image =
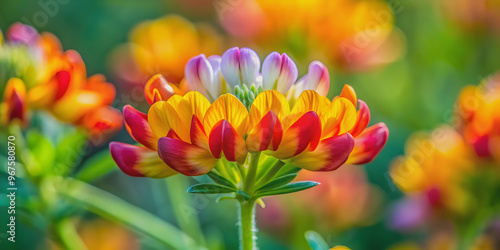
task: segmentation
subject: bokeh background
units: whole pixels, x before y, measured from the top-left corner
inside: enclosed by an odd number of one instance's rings
[[[182,64],[184,58],[176,54],[219,54],[233,46],[248,46],[256,50],[262,59],[271,51],[286,52],[298,63],[300,76],[307,72],[307,64],[316,59],[324,62],[330,70],[331,82],[330,98],[337,95],[345,84],[353,85],[359,97],[369,104],[373,121],[384,121],[391,131],[387,145],[376,160],[362,167],[346,166],[332,173],[310,176],[324,182],[317,190],[295,195],[267,198],[267,208],[258,210],[259,244],[262,249],[307,249],[307,243],[303,235],[308,230],[318,231],[331,246],[341,244],[357,249],[386,249],[405,242],[418,242],[427,237],[427,230],[404,232],[389,226],[391,206],[403,196],[389,176],[389,168],[394,158],[403,154],[406,139],[416,131],[430,130],[444,123],[451,124],[456,98],[464,86],[477,84],[500,68],[500,2],[484,0],[433,0],[343,1],[337,5],[320,8],[322,1],[270,1],[266,4],[238,6],[246,0],[150,0],[138,1],[96,0],[36,1],[0,1],[0,29],[5,32],[12,23],[21,22],[32,25],[40,32],[48,31],[56,35],[65,49],[75,49],[82,55],[89,75],[102,72],[118,91],[114,107],[119,109],[130,103],[145,112],[147,106],[142,93],[142,86],[153,73],[164,73],[169,81],[176,81],[184,73],[169,64]],[[177,225],[184,222],[194,235],[203,234],[206,244],[215,249],[236,249],[238,244],[234,203],[215,203],[215,196],[184,195],[187,182],[176,180],[185,176],[159,180],[130,177],[115,169],[92,184]],[[159,249],[157,244],[149,238],[128,229],[119,223],[100,218],[91,213],[82,212],[79,230],[89,249]],[[25,223],[19,223],[17,249],[50,249],[44,232],[34,230]],[[367,54],[355,53],[354,60],[346,60],[339,51],[344,42],[355,43],[368,38]],[[137,25],[146,20],[156,20],[170,14],[179,15],[166,31],[158,23],[156,32]],[[112,140],[133,143],[124,129]],[[371,33],[366,31],[378,14],[381,26]],[[272,28],[260,23],[266,14],[273,15]],[[149,49],[159,45],[167,48],[142,54],[137,46]],[[163,190],[176,190],[182,197],[173,198]],[[106,149],[106,145],[92,149],[91,155]],[[367,19],[351,20],[354,15],[368,15]],[[190,41],[189,34],[198,31],[197,40]],[[235,5],[224,14],[220,8]],[[57,3],[46,10],[45,2]],[[385,19],[384,10],[389,10],[389,19]],[[317,25],[333,22],[333,27]],[[357,2],[363,2],[363,6],[351,7]],[[293,17],[307,15],[303,20]],[[183,202],[174,205],[172,199]]]

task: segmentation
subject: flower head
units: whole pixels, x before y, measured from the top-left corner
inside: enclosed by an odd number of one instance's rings
[[[231,48],[220,58],[207,58],[202,55],[192,58],[186,65],[186,84],[192,90],[183,95],[177,95],[170,91],[168,83],[160,76],[154,76],[146,86],[145,93],[152,104],[147,115],[127,106],[124,110],[125,123],[131,136],[145,147],[114,143],[110,145],[112,156],[124,172],[133,176],[164,177],[180,172],[185,175],[201,175],[210,172],[221,158],[241,165],[245,163],[248,155],[263,152],[271,156],[299,167],[314,171],[332,171],[348,161],[354,164],[361,164],[373,160],[385,144],[388,134],[387,127],[382,123],[366,129],[369,119],[369,111],[365,103],[357,98],[353,88],[346,85],[340,96],[330,100],[313,89],[322,89],[324,94],[328,93],[328,73],[322,64],[315,62],[302,84],[294,90],[302,90],[298,98],[288,92],[296,85],[297,68],[289,56],[273,53],[265,60],[261,74],[259,57],[253,50],[246,48]],[[160,159],[153,157],[157,150]]]

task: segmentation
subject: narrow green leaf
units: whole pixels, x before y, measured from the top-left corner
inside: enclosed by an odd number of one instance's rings
[[[302,182],[298,182],[290,183],[288,184],[275,189],[267,190],[261,192],[257,192],[257,197],[262,197],[267,196],[284,194],[296,192],[304,190],[311,188],[320,184],[320,183],[312,181],[300,181]]]
[[[212,171],[207,174],[215,183],[228,187],[236,189],[236,186],[230,181],[224,177],[215,173],[215,172]]]
[[[249,200],[250,198],[250,196],[245,192],[240,190],[236,192],[236,194],[242,196],[245,200]]]
[[[80,171],[76,175],[75,177],[80,180],[87,182],[90,182],[109,173],[114,170],[118,169],[115,163],[110,154],[109,150],[103,150],[84,162]]]
[[[192,193],[214,194],[223,193],[229,193],[234,192],[237,190],[236,189],[223,186],[215,184],[197,184],[188,188],[187,192]]]
[[[280,177],[286,175],[294,173],[298,173],[301,169],[301,168],[296,167],[290,164],[286,164],[280,169],[276,175],[276,177]]]
[[[40,170],[45,174],[53,172],[53,168],[56,157],[56,152],[54,148],[50,142],[41,134],[35,130],[29,130],[26,136],[27,144],[29,149],[34,157],[34,162],[40,166]]]
[[[54,169],[55,173],[61,175],[65,175],[72,172],[76,166],[81,160],[86,153],[87,143],[87,139],[85,135],[80,131],[71,131],[64,136],[55,149],[56,153],[56,160],[54,165]]]
[[[178,249],[183,249],[188,242],[190,246],[196,246],[195,249],[203,249],[200,245],[187,235],[174,226],[168,223],[148,212],[134,206],[109,193],[92,186],[84,182],[74,179],[66,178],[57,190],[62,194],[74,201],[80,203],[89,210],[103,217],[111,220],[118,221],[139,232],[151,237],[169,248]]]
[[[325,240],[324,240],[320,234],[314,231],[308,231],[305,233],[305,237],[309,244],[312,249],[313,250],[327,250],[329,249],[328,245]]]
[[[274,179],[261,187],[256,191],[259,192],[272,189],[279,187],[280,187],[289,183],[297,176],[297,173],[293,173],[291,174],[285,175]]]

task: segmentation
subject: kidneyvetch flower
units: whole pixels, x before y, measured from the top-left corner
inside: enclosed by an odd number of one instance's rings
[[[59,120],[84,128],[93,136],[108,135],[118,130],[122,123],[120,113],[110,106],[115,98],[115,90],[112,84],[107,83],[103,75],[95,75],[87,77],[84,63],[78,52],[71,50],[63,52],[61,45],[57,38],[49,33],[38,34],[32,27],[17,23],[8,30],[6,42],[1,45],[2,55],[0,59],[5,70],[1,77],[7,82],[3,92],[3,100],[1,105],[2,113],[2,124],[7,125],[15,119],[27,123],[27,110],[46,110]],[[19,59],[19,53],[25,53],[25,56]]]
[[[153,77],[146,85],[145,94],[152,105],[146,115],[128,105],[124,109],[125,124],[132,137],[145,147],[115,142],[110,143],[111,154],[120,168],[128,175],[161,178],[178,173],[191,176],[209,173],[221,158],[243,165],[247,160],[248,155],[260,152],[305,169],[315,171],[328,171],[335,170],[344,163],[363,164],[373,160],[385,144],[388,134],[387,127],[382,123],[367,128],[370,115],[367,105],[357,98],[353,88],[346,85],[340,95],[331,100],[325,97],[329,89],[329,78],[327,69],[319,62],[312,63],[307,74],[298,81],[296,64],[285,54],[272,53],[264,60],[261,71],[259,56],[252,50],[247,48],[231,48],[220,57],[206,57],[202,55],[192,58],[187,64],[185,70],[185,80],[190,91],[183,95],[172,95],[169,91],[170,85],[160,76]]]

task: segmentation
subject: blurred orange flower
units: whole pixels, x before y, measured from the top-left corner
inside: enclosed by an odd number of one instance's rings
[[[362,225],[366,225],[371,222],[381,204],[381,193],[373,186],[368,181],[365,172],[361,166],[348,165],[340,169],[334,173],[330,172],[321,173],[306,171],[300,171],[297,180],[312,180],[322,183],[318,187],[298,193],[294,200],[295,204],[300,199],[300,205],[308,209],[312,209],[316,216],[318,223],[327,228],[332,228],[340,230]],[[311,207],[310,204],[319,203],[319,205]]]
[[[500,162],[500,109],[497,107],[500,107],[500,73],[486,79],[480,86],[468,86],[463,89],[458,100],[457,111],[461,118],[457,125],[459,129],[463,134],[466,141],[473,146],[476,153],[479,157],[486,158],[495,158],[497,162]]]
[[[82,240],[88,249],[97,250],[124,249],[133,250],[140,249],[140,245],[136,237],[129,231],[123,227],[119,225],[105,220],[99,219],[95,219],[95,220],[83,223],[82,227],[79,231]]]
[[[29,50],[36,63],[34,82],[29,84],[18,78],[11,78],[7,83],[2,104],[2,108],[7,110],[1,113],[8,115],[3,117],[4,125],[14,118],[22,119],[25,124],[27,118],[25,114],[26,108],[35,109],[44,109],[60,120],[83,128],[90,132],[90,136],[106,136],[119,130],[122,125],[121,113],[110,106],[115,99],[115,89],[113,85],[106,82],[104,75],[94,75],[87,78],[85,65],[79,53],[73,50],[63,51],[59,40],[53,35],[49,33],[38,34],[32,27],[18,23],[10,28],[7,34],[7,42],[1,46],[26,46]]]
[[[303,216],[305,215],[301,212],[306,210],[311,212],[312,217],[308,217],[307,221],[313,225],[316,230],[345,230],[356,226],[369,225],[374,219],[381,205],[382,197],[378,189],[370,184],[362,167],[353,165],[348,165],[333,172],[322,172],[300,171],[296,179],[298,181],[312,180],[322,184],[316,187],[299,193],[292,197],[288,196],[275,197],[272,199],[265,199],[266,208],[259,210],[257,214],[259,222],[262,226],[275,234],[281,233],[284,238],[287,234],[286,228],[292,228],[292,223],[300,223],[291,219],[296,212]]]
[[[446,14],[456,23],[466,30],[490,30],[494,32],[500,31],[500,2],[497,0],[441,0],[441,4]]]
[[[352,70],[356,71],[369,69],[375,66],[391,62],[397,59],[402,53],[404,49],[404,39],[402,34],[394,28],[394,17],[390,5],[384,1],[372,0],[334,0],[315,0],[311,1],[297,0],[288,1],[282,0],[275,1],[255,0],[248,0],[230,4],[220,1],[215,3],[222,25],[228,32],[242,41],[257,45],[274,50],[278,48],[285,49],[297,58],[314,58],[322,60],[327,60],[346,70]]]

